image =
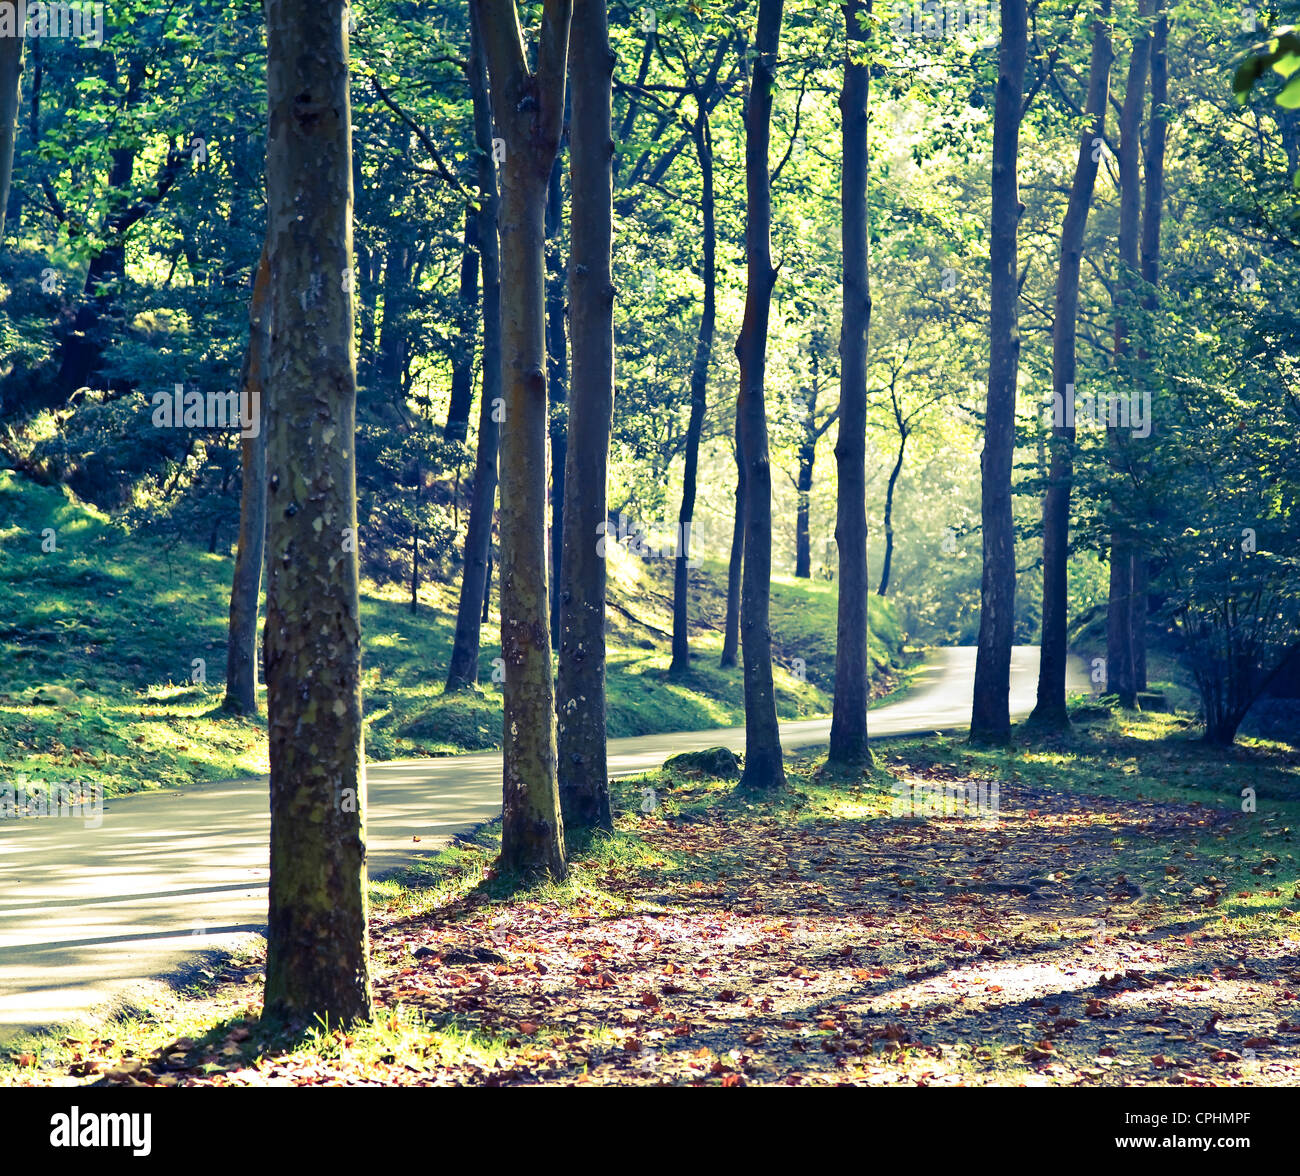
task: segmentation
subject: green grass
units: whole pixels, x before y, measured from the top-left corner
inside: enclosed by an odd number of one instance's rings
[[[91,780],[111,795],[266,773],[265,720],[230,716],[222,711],[231,559],[186,546],[170,547],[128,534],[103,513],[78,501],[65,487],[42,487],[0,468],[0,779],[50,782]],[[499,630],[495,616],[484,627],[479,690],[445,696],[442,690],[454,627],[457,584],[431,581],[422,588],[419,613],[411,615],[407,589],[364,583],[362,601],[366,756],[375,760],[457,753],[499,747],[502,696],[491,680]],[[644,563],[616,547],[610,553],[608,718],[611,737],[740,725],[744,720],[741,670],[718,668],[725,567],[709,564],[695,573],[691,672],[670,678],[667,634],[671,629],[671,563]],[[835,625],[835,587],[823,581],[776,580],[772,611],[778,711],[784,719],[829,713]],[[896,684],[906,661],[891,607],[872,596],[872,651],[882,692]],[[55,550],[41,549],[52,530]]]

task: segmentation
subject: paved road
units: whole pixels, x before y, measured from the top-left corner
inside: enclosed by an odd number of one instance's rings
[[[269,818],[264,779],[190,785],[182,792],[159,792],[107,802],[98,829],[75,819],[34,818],[0,823],[0,1040],[23,1029],[65,1021],[116,1002],[146,1000],[151,983],[202,962],[204,949],[227,948],[264,929]],[[444,847],[452,837],[500,813],[500,753],[379,763],[368,766],[368,842],[372,877]],[[969,722],[975,651],[969,648],[938,649],[905,698],[871,711],[872,736],[959,729]],[[738,728],[611,740],[609,755],[611,775],[627,775],[653,768],[675,752],[720,745],[743,751],[745,730]],[[1037,648],[1017,647],[1012,666],[1012,713],[1023,717],[1033,706],[1037,667]],[[829,719],[782,723],[782,742],[787,749],[828,742]],[[1072,669],[1071,689],[1086,690],[1089,686],[1080,664]]]

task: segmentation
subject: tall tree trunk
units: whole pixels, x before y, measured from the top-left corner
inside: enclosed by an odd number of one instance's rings
[[[723,647],[720,662],[720,668],[732,668],[738,664],[740,637],[741,587],[744,558],[745,528],[745,513],[747,497],[747,474],[741,448],[740,419],[738,413],[734,438],[737,467],[737,481],[733,519],[733,534],[730,549]]]
[[[819,391],[817,373],[817,357],[813,355],[812,386],[803,398],[806,415],[798,456],[796,520],[796,547],[795,578],[811,578],[810,524],[810,510],[817,441],[819,437],[815,417]]]
[[[444,434],[445,440],[466,440],[473,397],[473,361],[475,349],[480,249],[478,211],[468,205],[465,211],[464,244],[460,272],[459,296],[463,318],[458,349],[453,358],[451,392]]]
[[[876,594],[882,597],[886,596],[891,576],[894,545],[894,530],[892,514],[896,486],[905,458],[905,450],[909,434],[904,427],[900,432],[899,446],[896,459],[889,478],[885,500],[883,521],[885,536],[885,546],[883,554],[881,580]]]
[[[1018,195],[1018,152],[1027,52],[1027,0],[1001,0],[1001,36],[994,119],[990,256],[990,360],[983,449],[981,460],[983,552],[980,622],[970,737],[973,742],[1006,743],[1010,734],[1009,700],[1011,651],[1014,629],[1015,559],[1011,485],[1019,350],[1017,227],[1022,208]]]
[[[257,626],[266,530],[267,493],[266,488],[267,431],[264,404],[270,326],[267,313],[270,282],[269,252],[264,245],[255,276],[249,319],[249,340],[246,348],[241,381],[244,414],[257,432],[241,437],[241,487],[239,532],[230,602],[225,709],[243,714],[257,714]]]
[[[682,500],[679,512],[678,540],[674,569],[674,599],[671,674],[686,674],[690,668],[689,622],[689,549],[697,489],[699,448],[706,408],[708,377],[716,320],[716,234],[714,177],[711,131],[707,110],[697,95],[697,116],[693,131],[701,176],[701,200],[703,227],[701,275],[704,291],[690,386],[691,404],[685,451]]]
[[[868,335],[872,305],[869,278],[868,134],[870,65],[865,57],[872,0],[845,0],[846,51],[840,106],[842,129],[841,205],[843,264],[840,350],[841,378],[838,431],[835,453],[838,479],[836,533],[838,557],[837,635],[830,759],[843,765],[871,761],[868,739],[868,582],[865,454],[867,406],[866,377]]]
[[[568,0],[544,0],[536,73],[529,70],[514,0],[474,0],[491,77],[493,109],[505,143],[500,216],[501,262],[502,381],[505,417],[501,440],[500,583],[502,656],[504,661],[502,869],[518,875],[563,877],[566,871],[563,830],[556,775],[555,697],[551,661],[546,552],[547,410],[544,226],[547,185],[561,135],[571,5]]]
[[[563,530],[567,449],[568,353],[565,325],[565,271],[563,255],[563,172],[561,147],[553,164],[547,194],[545,229],[546,233],[546,332],[549,415],[551,498],[550,550],[551,557],[550,584],[551,629],[553,644],[559,644],[561,570],[563,557]]]
[[[370,1017],[364,814],[365,796],[356,530],[354,305],[343,276],[352,266],[349,67],[343,0],[267,0],[269,134],[267,165],[268,232],[272,326],[267,448],[270,575],[265,638],[269,721],[271,837],[265,1009],[268,1016],[306,1023],[318,1018],[341,1024]]]
[[[496,494],[501,386],[500,253],[497,226],[499,203],[496,167],[492,152],[492,116],[485,62],[475,8],[471,7],[471,50],[467,69],[473,102],[479,200],[478,239],[481,253],[483,328],[482,381],[474,479],[465,544],[462,578],[455,633],[445,689],[446,693],[475,685],[478,679],[478,658],[482,625],[487,619],[487,600],[490,582],[492,527]]]
[[[0,37],[0,240],[3,239],[14,161],[21,93],[22,58],[25,40],[18,29],[14,36]]]
[[[772,540],[772,488],[764,384],[771,297],[777,274],[771,263],[771,184],[768,161],[771,120],[784,0],[759,0],[752,79],[746,110],[746,223],[747,291],[744,315],[736,346],[740,370],[738,413],[741,456],[746,468],[745,547],[741,600],[741,632],[746,722],[746,750],[740,787],[764,790],[784,788],[785,778],[774,688],[769,619]]]
[[[605,630],[606,567],[594,543],[600,523],[607,521],[607,475],[614,393],[612,247],[612,159],[611,116],[613,59],[610,51],[606,0],[574,0],[571,40],[572,115],[570,140],[571,196],[570,322],[572,357],[568,437],[582,459],[566,464],[560,592],[560,642],[557,691],[559,784],[565,828],[612,828],[606,756]]]
[[[1066,708],[1069,522],[1075,435],[1071,406],[1075,389],[1077,320],[1081,262],[1105,125],[1113,51],[1111,37],[1111,0],[1099,0],[1094,22],[1084,126],[1061,234],[1061,251],[1055,293],[1053,337],[1053,390],[1055,398],[1051,459],[1043,510],[1043,584],[1042,631],[1036,704],[1030,722],[1054,731],[1070,725]]]
[[[1150,68],[1151,80],[1151,108],[1145,159],[1145,191],[1140,252],[1140,267],[1143,280],[1152,290],[1144,302],[1149,321],[1157,309],[1158,299],[1153,289],[1159,282],[1160,238],[1163,209],[1165,159],[1168,118],[1168,67],[1167,56],[1168,16],[1162,9],[1163,0],[1157,0],[1158,17],[1152,32]],[[1146,639],[1150,562],[1145,553],[1140,551],[1135,554],[1132,617],[1135,686],[1139,692],[1147,689],[1147,643]],[[1147,354],[1144,350],[1140,356],[1143,379],[1149,381],[1150,373]]]
[[[1129,359],[1129,318],[1135,277],[1139,272],[1139,248],[1141,212],[1140,135],[1151,43],[1144,21],[1151,13],[1151,0],[1138,0],[1142,29],[1134,37],[1121,113],[1118,167],[1120,180],[1119,275],[1115,296],[1114,357],[1119,386],[1132,388],[1135,371]],[[1138,548],[1131,526],[1121,519],[1112,524],[1107,629],[1107,688],[1125,708],[1136,707],[1137,680],[1134,643],[1136,579]],[[1110,463],[1118,477],[1129,471],[1132,458],[1128,441],[1118,427],[1109,433]],[[1112,511],[1118,516],[1123,509],[1115,502]]]

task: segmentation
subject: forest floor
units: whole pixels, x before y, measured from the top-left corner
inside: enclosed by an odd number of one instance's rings
[[[49,783],[95,782],[110,797],[199,781],[243,778],[267,773],[264,691],[261,717],[242,717],[222,710],[232,558],[127,532],[63,487],[45,487],[0,468],[0,782]],[[409,588],[362,581],[363,683],[366,758],[376,761],[494,749],[499,746],[502,695],[491,679],[500,625],[495,613],[482,629],[481,688],[447,695],[443,690],[457,609],[458,569],[431,564],[417,614],[409,612]],[[608,717],[611,738],[744,725],[743,680],[740,668],[719,669],[727,569],[710,563],[692,573],[692,670],[685,676],[671,676],[672,562],[645,561],[612,544],[609,553]],[[776,697],[782,719],[829,715],[833,675],[836,593],[831,581],[776,578],[772,604]],[[905,683],[908,664],[890,606],[872,595],[873,697],[882,697]],[[46,535],[53,536],[54,551],[42,550]]]
[[[575,847],[568,881],[520,891],[494,875],[495,825],[418,870],[372,886],[373,1024],[288,1034],[259,1024],[263,960],[259,950],[214,965],[196,986],[99,1028],[17,1042],[0,1069],[0,1083],[166,1085],[468,1084],[909,1085],[1300,1085],[1300,906],[1293,838],[1300,818],[1300,749],[1255,741],[1224,754],[1202,746],[1186,716],[1109,716],[1087,707],[1069,737],[992,752],[938,737],[881,742],[876,769],[834,775],[816,758],[789,761],[790,790],[775,798],[736,793],[733,780],[662,771],[616,784],[617,831]],[[997,813],[894,817],[901,787],[998,785]],[[654,789],[654,811],[640,812],[646,789]]]

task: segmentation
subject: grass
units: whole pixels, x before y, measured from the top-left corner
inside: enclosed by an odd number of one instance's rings
[[[614,782],[615,831],[574,842],[566,881],[521,887],[495,873],[499,828],[491,824],[427,862],[370,886],[377,1009],[372,1023],[347,1029],[317,1024],[292,1032],[260,1023],[261,947],[213,965],[189,987],[108,1023],[17,1040],[0,1060],[0,1084],[525,1084],[555,1082],[722,1084],[1300,1084],[1293,1028],[1298,880],[1293,838],[1300,821],[1300,750],[1251,740],[1220,761],[1199,742],[1187,714],[1115,715],[1090,703],[1068,736],[991,751],[940,737],[881,740],[873,769],[832,771],[817,754],[790,758],[788,791],[771,797],[737,794],[733,781],[666,769]],[[985,828],[959,819],[890,819],[897,785],[917,781],[998,782],[1003,812]],[[659,806],[649,818],[639,811],[644,788],[654,789]],[[1018,879],[1036,894],[1003,893]]]
[[[222,712],[231,558],[190,547],[169,547],[133,536],[62,487],[39,487],[12,471],[0,469],[0,779],[53,783],[91,779],[110,795],[267,773],[265,719],[240,718]],[[442,694],[456,611],[456,584],[434,580],[423,587],[418,615],[411,615],[406,589],[363,583],[362,607],[366,753],[371,760],[452,754],[499,747],[502,697],[491,681],[499,628],[495,616],[483,627],[480,690]],[[610,555],[608,722],[612,737],[740,725],[743,721],[743,683],[740,669],[720,670],[722,566],[708,565],[694,573],[693,666],[686,676],[670,677],[666,635],[671,629],[671,563],[646,564],[614,546]],[[836,603],[833,586],[821,581],[777,580],[772,607],[778,711],[784,719],[829,713]],[[907,661],[891,608],[872,596],[876,693],[896,686]]]

